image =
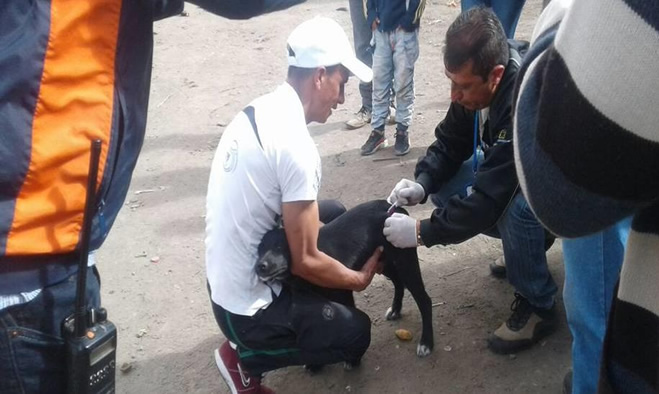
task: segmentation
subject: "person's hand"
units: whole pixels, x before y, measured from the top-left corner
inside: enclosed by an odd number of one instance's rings
[[[383,229],[383,233],[387,240],[393,245],[398,248],[411,248],[417,246],[417,220],[409,216],[395,212],[393,215],[385,220],[385,224]]]
[[[371,29],[373,31],[375,31],[379,25],[380,23],[380,22],[379,18],[375,17],[377,18],[372,22]]]
[[[361,278],[360,282],[354,291],[361,291],[366,289],[371,282],[375,274],[382,272],[382,264],[380,259],[383,249],[382,245],[376,249],[371,257],[367,261],[359,272],[361,274]]]
[[[412,206],[417,204],[422,201],[425,196],[425,191],[422,185],[416,182],[407,179],[403,179],[397,183],[387,199],[390,204],[396,203],[398,207],[405,206]]]

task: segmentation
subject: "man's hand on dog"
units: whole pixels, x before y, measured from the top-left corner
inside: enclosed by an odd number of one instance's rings
[[[413,206],[422,201],[425,196],[425,191],[422,185],[416,182],[407,179],[403,179],[397,183],[387,199],[390,204],[396,203],[396,205],[400,207],[405,206]]]
[[[367,288],[376,273],[381,273],[383,268],[380,259],[383,251],[383,247],[379,246],[373,254],[367,261],[359,272],[361,275],[360,282],[357,287],[352,290],[356,291],[361,291]]]

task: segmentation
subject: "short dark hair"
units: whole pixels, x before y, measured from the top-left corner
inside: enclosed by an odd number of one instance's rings
[[[450,26],[446,34],[444,50],[444,64],[447,70],[455,72],[465,65],[469,60],[473,60],[472,73],[481,76],[485,81],[494,67],[498,65],[506,65],[508,61],[509,51],[506,35],[499,20],[491,9],[481,6],[462,12]]]
[[[293,66],[289,66],[288,69],[287,77],[292,79],[296,79],[300,80],[305,79],[312,75],[316,68],[304,68]],[[338,68],[342,66],[341,64],[336,64],[338,65],[325,66],[326,72],[330,74],[334,73]]]

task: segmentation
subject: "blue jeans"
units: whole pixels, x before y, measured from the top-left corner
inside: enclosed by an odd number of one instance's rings
[[[555,297],[558,289],[548,269],[545,251],[545,230],[536,218],[522,194],[518,193],[513,198],[507,209],[493,228],[484,232],[483,234],[501,239],[505,258],[507,278],[510,284],[536,308],[547,309],[554,305]],[[463,198],[467,196],[469,186],[473,185],[472,157],[461,165],[461,167],[454,177],[442,187],[438,193],[431,195],[431,201],[438,207],[443,207],[450,197],[457,195]],[[479,161],[483,160],[482,152],[478,151]]]
[[[565,282],[563,291],[564,303],[569,327],[572,334],[573,393],[597,393],[599,372],[603,342],[607,325],[607,320],[624,255],[631,219],[626,219],[603,231],[583,238],[562,240],[565,269]]]
[[[515,30],[525,2],[525,0],[462,0],[461,7],[462,12],[477,6],[481,6],[491,7],[501,22],[502,25],[507,38],[512,39],[514,36]]]
[[[61,330],[63,320],[74,312],[75,293],[77,273],[63,281],[43,289],[39,295],[28,303],[12,306],[0,311],[0,393],[6,394],[31,393],[64,393],[66,389],[66,359],[65,346]],[[87,299],[89,307],[98,307],[100,303],[100,285],[94,269],[90,268],[87,277]]]
[[[356,57],[370,68],[373,62],[373,56],[372,49],[370,45],[372,34],[371,28],[367,22],[365,13],[363,0],[349,0],[349,6],[353,32],[353,37]],[[362,106],[370,112],[372,108],[372,84],[360,82],[359,87],[360,93],[362,100]]]
[[[399,29],[392,32],[382,32],[377,30],[373,33],[375,38],[375,49],[373,57],[373,71],[372,116],[371,125],[373,129],[383,131],[386,120],[389,114],[389,108],[392,83],[396,98],[396,121],[398,130],[406,131],[411,122],[414,102],[414,66],[419,55],[418,30],[409,33]]]

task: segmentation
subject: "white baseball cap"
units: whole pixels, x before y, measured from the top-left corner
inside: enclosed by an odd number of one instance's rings
[[[306,21],[297,26],[290,35],[287,41],[288,47],[288,65],[302,68],[312,68],[342,64],[353,74],[363,82],[370,82],[372,78],[372,70],[362,62],[356,58],[351,45],[344,31],[336,21],[325,17],[317,17]]]

